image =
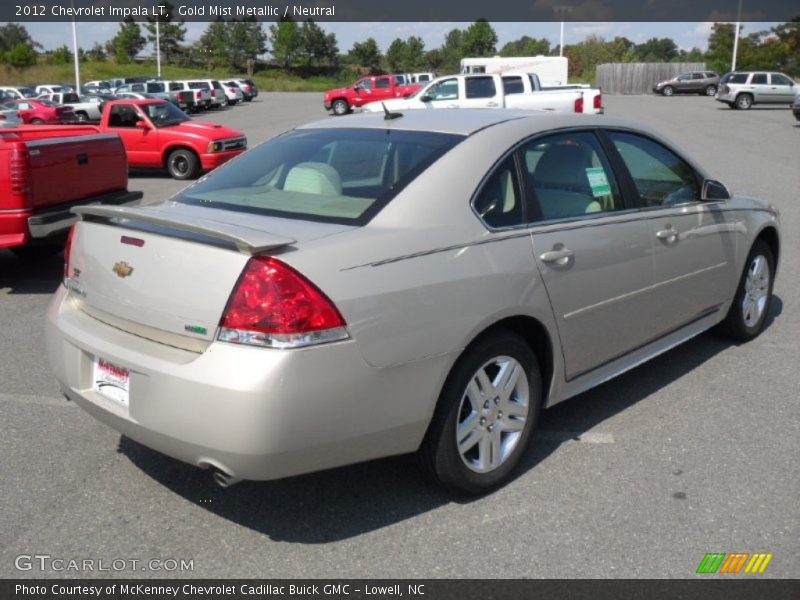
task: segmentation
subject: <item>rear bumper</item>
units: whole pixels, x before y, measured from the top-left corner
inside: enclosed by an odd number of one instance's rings
[[[235,477],[260,480],[279,478],[416,450],[424,435],[435,398],[423,402],[408,394],[410,380],[419,391],[439,377],[443,362],[436,360],[380,370],[367,365],[353,340],[298,350],[265,349],[214,342],[201,354],[156,343],[105,324],[82,312],[63,286],[59,286],[46,317],[47,358],[64,394],[102,422],[150,448],[201,468],[215,467]],[[130,370],[130,398],[127,406],[92,390],[92,366],[95,355]]]
[[[200,157],[203,170],[211,170],[221,165],[242,153],[245,150],[235,150],[233,151],[221,152],[209,154],[202,154]]]
[[[64,234],[79,217],[71,212],[72,207],[94,204],[124,204],[141,198],[143,194],[139,192],[122,191],[98,196],[74,202],[36,210],[24,210],[17,212],[0,213],[0,247],[10,247],[22,245],[30,241],[43,239]]]

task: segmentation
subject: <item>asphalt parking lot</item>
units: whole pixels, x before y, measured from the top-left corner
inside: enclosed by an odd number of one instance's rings
[[[67,559],[193,560],[192,572],[143,571],[95,572],[95,576],[290,577],[646,577],[692,577],[705,552],[771,552],[774,556],[763,577],[800,577],[800,374],[798,367],[800,276],[800,130],[787,107],[735,111],[702,97],[606,96],[607,114],[635,118],[667,133],[732,190],[770,199],[782,212],[782,257],[767,331],[748,345],[736,346],[706,334],[598,388],[546,411],[518,477],[496,493],[472,501],[455,501],[422,481],[412,457],[398,457],[281,481],[240,484],[224,491],[212,483],[209,474],[158,454],[110,430],[61,397],[43,359],[42,316],[62,274],[60,258],[31,266],[0,250],[0,505],[0,577],[75,577],[75,572],[15,569],[16,556],[38,554]],[[245,130],[251,146],[296,124],[324,117],[321,94],[263,94],[253,103],[199,117]],[[164,175],[134,173],[129,184],[150,199],[165,198],[183,186]]]

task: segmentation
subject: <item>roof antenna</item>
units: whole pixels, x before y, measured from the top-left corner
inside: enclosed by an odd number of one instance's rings
[[[403,114],[398,112],[390,112],[386,107],[384,102],[381,103],[384,111],[384,120],[392,120],[403,117]]]

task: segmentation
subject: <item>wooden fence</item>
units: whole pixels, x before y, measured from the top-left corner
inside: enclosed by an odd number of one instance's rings
[[[602,89],[603,93],[614,94],[643,94],[652,93],[652,87],[655,83],[668,79],[685,72],[706,70],[706,63],[611,63],[598,65],[596,71],[597,85]]]

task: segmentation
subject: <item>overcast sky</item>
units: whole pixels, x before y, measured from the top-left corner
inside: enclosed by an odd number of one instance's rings
[[[640,23],[618,22],[606,23],[588,22],[584,23],[565,23],[565,44],[579,42],[589,35],[594,34],[610,39],[616,36],[624,36],[636,43],[640,43],[652,37],[671,37],[680,48],[688,50],[695,46],[705,50],[709,33],[712,23],[662,23],[654,22]],[[323,29],[336,34],[340,52],[347,52],[355,42],[374,37],[384,52],[396,37],[406,38],[415,34],[423,39],[427,50],[442,45],[445,33],[455,27],[466,28],[470,23],[420,22],[398,23],[351,22],[347,23],[319,23]],[[498,49],[507,42],[525,35],[536,38],[547,37],[553,45],[558,45],[559,33],[559,23],[523,23],[495,22],[491,24],[499,35]],[[49,49],[65,44],[71,47],[71,24],[67,22],[39,23],[24,23],[34,39]],[[84,22],[78,24],[79,46],[89,48],[96,42],[104,42],[115,35],[119,24],[111,22],[94,23]],[[187,42],[198,40],[208,23],[192,22],[187,24]],[[770,28],[776,23],[743,23],[743,35]]]

